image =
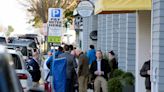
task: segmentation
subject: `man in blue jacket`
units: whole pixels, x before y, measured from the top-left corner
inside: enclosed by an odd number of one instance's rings
[[[88,49],[87,56],[89,60],[89,67],[95,60],[96,62],[96,52],[94,46],[95,45],[90,45],[90,49],[89,51]]]

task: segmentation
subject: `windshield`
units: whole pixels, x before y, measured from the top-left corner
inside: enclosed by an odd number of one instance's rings
[[[25,46],[13,46],[15,45],[11,46],[13,45],[8,45],[8,47],[6,48],[11,49],[17,50],[16,49],[18,50],[19,47],[19,50],[22,54],[23,56],[27,56],[27,47]]]
[[[25,39],[29,39],[35,41],[36,44],[39,44],[39,42],[37,38],[35,37],[20,37],[18,38]]]
[[[11,54],[13,62],[14,62],[14,68],[17,69],[22,69],[21,61],[18,55],[14,54]]]
[[[6,43],[6,39],[4,37],[0,37],[0,43],[4,43],[5,44]]]

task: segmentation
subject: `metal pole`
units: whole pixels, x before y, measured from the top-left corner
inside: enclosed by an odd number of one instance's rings
[[[49,45],[48,41],[49,31],[49,24],[48,22],[47,31],[47,38],[46,36],[47,40],[46,38],[47,42],[47,52],[49,49]]]

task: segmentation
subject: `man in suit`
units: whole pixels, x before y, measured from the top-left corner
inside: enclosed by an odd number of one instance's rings
[[[100,89],[101,87],[103,92],[108,92],[107,85],[108,75],[110,71],[110,67],[108,63],[108,61],[104,60],[103,57],[101,50],[98,50],[96,53],[97,60],[96,61],[92,63],[90,70],[91,73],[93,77],[94,83],[94,88],[95,92],[100,92]]]
[[[74,86],[73,82],[73,78],[75,73],[75,69],[77,66],[77,64],[74,56],[70,54],[69,50],[69,46],[67,45],[65,45],[64,48],[65,52],[63,54],[59,55],[59,58],[65,57],[67,62],[66,69],[66,79],[67,77],[66,90],[68,92],[73,92],[73,84]]]
[[[82,49],[76,49],[75,51],[78,58],[79,64],[78,76],[79,88],[79,92],[87,92],[87,87],[89,72],[89,68],[88,59],[86,55],[80,50]]]
[[[37,87],[39,83],[40,77],[41,79],[41,74],[40,67],[38,63],[39,57],[38,52],[34,52],[33,54],[33,58],[28,62],[28,68],[29,72],[32,76],[32,79],[34,83],[34,87]]]

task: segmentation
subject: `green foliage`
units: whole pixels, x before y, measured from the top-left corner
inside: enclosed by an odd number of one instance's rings
[[[15,29],[11,26],[8,26],[8,29],[6,33],[6,36],[9,36],[14,30]]]
[[[33,17],[34,18],[30,19],[29,23],[33,23],[34,28],[35,27],[39,27],[42,26],[43,23],[47,23],[48,19],[48,9],[51,8],[63,8],[64,11],[63,16],[64,14],[64,19],[67,19],[72,21],[73,17],[73,11],[77,5],[77,1],[75,0],[28,0],[24,1],[18,0],[27,10]],[[72,23],[71,21],[70,23]]]
[[[108,92],[122,92],[122,89],[123,87],[121,83],[119,78],[118,77],[116,78],[112,78],[112,79],[108,81]]]
[[[108,54],[105,53],[103,58],[108,61],[109,61],[109,59]]]
[[[128,72],[125,72],[120,69],[116,69],[116,71],[115,69],[112,75],[112,77],[108,82],[108,88],[109,92],[122,92],[123,87],[130,86],[134,86],[135,78],[132,73]]]
[[[133,86],[135,81],[135,78],[133,74],[129,72],[125,73],[122,75],[123,82],[122,80],[123,84],[124,85],[129,85]]]
[[[125,72],[120,69],[116,69],[116,71],[115,69],[111,76],[113,78],[122,76]]]

